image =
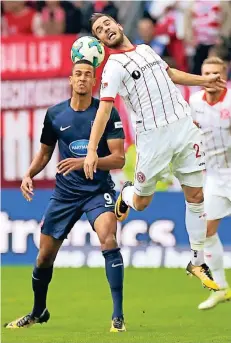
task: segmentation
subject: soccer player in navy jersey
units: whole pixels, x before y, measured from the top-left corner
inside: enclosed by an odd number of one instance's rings
[[[52,278],[53,264],[60,247],[75,223],[79,220],[83,213],[85,213],[93,229],[97,233],[105,261],[106,275],[110,286],[113,302],[113,308],[111,332],[118,332],[125,331],[123,312],[123,280],[124,268],[122,256],[116,242],[116,235],[117,221],[114,213],[115,197],[114,184],[111,178],[109,171],[113,169],[121,169],[124,165],[125,160],[124,149],[124,133],[119,115],[115,108],[113,109],[104,134],[98,145],[99,164],[93,180],[86,180],[83,168],[83,164],[87,152],[87,148],[92,126],[99,106],[99,101],[92,97],[92,88],[95,82],[95,70],[90,62],[82,60],[76,63],[73,67],[70,83],[72,87],[72,98],[47,109],[42,132],[40,150],[33,160],[22,182],[21,188],[23,196],[30,202],[34,193],[32,179],[45,168],[51,157],[57,141],[61,158],[57,168],[56,185],[45,213],[41,229],[40,246],[38,255],[32,275],[32,284],[34,295],[34,305],[30,313],[7,324],[6,328],[25,328],[37,323],[48,322],[50,315],[46,306],[46,301],[49,284]]]

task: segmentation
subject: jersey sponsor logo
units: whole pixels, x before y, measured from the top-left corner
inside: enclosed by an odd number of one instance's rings
[[[146,178],[144,174],[142,172],[138,172],[136,175],[136,178],[139,183],[141,183],[145,182]]]
[[[62,127],[61,125],[60,130],[60,131],[64,131],[71,127],[70,125],[66,127]]]
[[[132,75],[133,79],[137,80],[138,79],[142,76],[141,75],[140,71],[136,70],[134,71],[133,71],[131,75]]]
[[[149,68],[151,68],[155,65],[161,64],[160,63],[160,61],[156,61],[149,63],[142,67],[141,68],[142,71],[144,71]]]
[[[123,126],[121,121],[117,122],[115,122],[114,125],[116,129],[124,127]]]
[[[85,156],[87,155],[87,151],[89,140],[83,139],[82,140],[78,140],[71,142],[69,146],[69,150],[76,156]]]

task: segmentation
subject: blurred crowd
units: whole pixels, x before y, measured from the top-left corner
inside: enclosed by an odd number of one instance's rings
[[[178,1],[170,0],[137,1],[51,1],[1,1],[1,28],[2,36],[10,36],[24,34],[33,34],[38,36],[66,34],[78,34],[83,35],[90,32],[89,19],[93,12],[102,12],[108,14],[117,20],[124,26],[126,35],[136,44],[144,43],[149,45],[173,67],[199,74],[203,60],[209,56],[218,56],[226,61],[230,66],[231,56],[231,1],[213,0],[214,1],[204,0]]]

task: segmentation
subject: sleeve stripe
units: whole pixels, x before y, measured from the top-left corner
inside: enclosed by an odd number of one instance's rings
[[[101,100],[104,101],[113,101],[116,99],[112,97],[102,97],[101,99],[100,97],[100,102]]]

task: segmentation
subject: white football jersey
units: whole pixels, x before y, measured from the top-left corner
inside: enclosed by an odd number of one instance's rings
[[[103,70],[100,97],[101,100],[114,100],[117,94],[121,96],[131,111],[131,114],[136,116],[132,120],[135,125],[136,132],[140,132],[167,125],[190,114],[190,108],[184,99],[179,90],[171,80],[167,73],[168,65],[147,45],[144,44],[135,46],[128,51],[114,51],[110,56]]]
[[[208,172],[216,173],[226,175],[231,177],[231,89],[225,89],[217,103],[209,104],[206,100],[205,91],[200,91],[193,94],[190,98],[190,104],[193,118],[199,125],[203,134],[204,147],[205,145],[206,168]]]

